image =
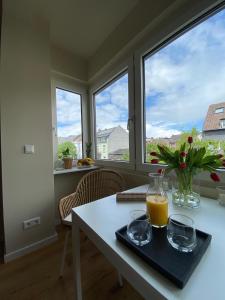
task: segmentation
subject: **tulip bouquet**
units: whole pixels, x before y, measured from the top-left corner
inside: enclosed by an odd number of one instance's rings
[[[164,145],[158,145],[158,152],[151,152],[150,155],[154,157],[151,161],[152,164],[156,164],[160,162],[166,163],[168,167],[165,170],[166,174],[173,170],[176,172],[177,178],[178,189],[176,193],[176,197],[180,199],[184,202],[193,201],[193,195],[192,186],[193,176],[199,172],[205,170],[210,172],[210,176],[212,180],[217,182],[221,180],[216,171],[219,167],[225,166],[225,160],[222,154],[214,155],[206,155],[206,151],[205,147],[195,148],[193,145],[193,138],[189,135],[187,142],[182,144],[178,150],[173,151],[168,147]],[[159,168],[158,172],[163,172],[163,170]],[[186,206],[192,206],[191,204]]]

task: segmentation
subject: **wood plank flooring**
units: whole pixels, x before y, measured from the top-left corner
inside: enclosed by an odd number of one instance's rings
[[[59,269],[65,232],[62,227],[58,227],[59,237],[58,241],[44,248],[18,259],[4,265],[0,265],[0,300],[44,300],[69,300],[73,299],[73,281],[71,244],[68,254],[63,278],[59,278]],[[124,288],[119,288],[117,281],[117,273],[115,270],[105,258],[87,238],[82,233],[81,238],[81,258],[82,278],[83,300],[110,300],[115,299],[122,300],[144,300],[124,279]]]

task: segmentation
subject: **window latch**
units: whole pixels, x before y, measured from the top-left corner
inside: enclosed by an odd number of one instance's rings
[[[132,125],[133,125],[134,121],[134,116],[133,116],[129,118],[128,117],[127,126],[127,130],[129,131],[130,130]]]

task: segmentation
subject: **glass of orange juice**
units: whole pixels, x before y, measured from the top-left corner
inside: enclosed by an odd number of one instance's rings
[[[160,228],[166,226],[168,221],[168,199],[166,193],[163,189],[163,176],[162,174],[154,173],[149,173],[150,181],[149,187],[146,196],[146,203],[147,213],[150,218],[152,226]]]

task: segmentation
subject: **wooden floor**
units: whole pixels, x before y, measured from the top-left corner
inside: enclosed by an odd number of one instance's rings
[[[18,259],[4,265],[0,265],[0,300],[57,300],[62,299],[68,300],[73,299],[73,284],[72,263],[71,244],[68,254],[63,278],[59,278],[59,268],[61,255],[63,244],[64,231],[60,226],[59,230],[59,240],[49,246]],[[143,298],[124,280],[124,288],[119,288],[117,281],[117,274],[115,270],[105,258],[83,234],[81,237],[81,258],[82,278],[83,300],[106,300],[119,299],[140,300]]]

